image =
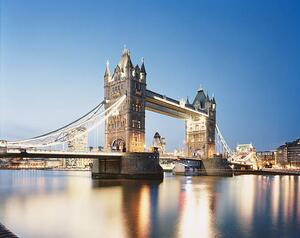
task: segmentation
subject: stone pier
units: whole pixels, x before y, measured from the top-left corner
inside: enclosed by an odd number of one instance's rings
[[[125,153],[119,157],[112,157],[114,156],[94,160],[93,164],[92,173],[92,178],[95,179],[148,179],[163,180],[163,170],[159,164],[159,153],[137,152],[133,152],[131,153]]]

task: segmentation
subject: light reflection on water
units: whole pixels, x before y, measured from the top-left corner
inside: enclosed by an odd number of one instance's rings
[[[92,181],[88,172],[36,171],[10,171],[0,170],[0,221],[21,237],[265,237],[296,237],[300,232],[300,182],[298,177],[290,176],[262,176],[248,175],[232,177],[182,177],[165,174],[164,182],[123,180],[123,181],[112,180]]]

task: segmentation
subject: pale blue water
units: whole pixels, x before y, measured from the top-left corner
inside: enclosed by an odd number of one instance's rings
[[[165,174],[165,180],[160,183],[148,181],[92,181],[89,172],[37,171],[12,171],[0,170],[0,222],[21,237],[139,237],[300,237],[300,182],[298,176],[265,176],[247,175],[232,177],[184,177]]]

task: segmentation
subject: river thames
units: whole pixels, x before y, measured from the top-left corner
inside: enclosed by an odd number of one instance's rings
[[[174,176],[169,173],[165,173],[164,182],[126,180],[122,181],[91,181],[90,172],[72,171],[26,171],[0,170],[0,222],[20,237],[146,237],[299,237],[300,231],[300,181],[298,176],[268,176],[246,175],[230,177],[194,177]]]

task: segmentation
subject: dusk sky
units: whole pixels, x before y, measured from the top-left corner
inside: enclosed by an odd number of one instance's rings
[[[141,57],[145,57],[145,65],[147,72],[147,88],[176,99],[189,97],[192,102],[198,89],[201,85],[210,95],[215,94],[217,105],[217,122],[228,144],[233,148],[239,143],[252,143],[259,150],[274,149],[283,143],[300,138],[300,93],[300,1],[275,0],[265,1],[224,1],[80,1],[70,0],[32,1],[0,0],[1,5],[0,32],[0,139],[16,140],[35,136],[61,126],[79,117],[103,100],[103,78],[106,60],[110,61],[111,71],[118,62],[125,43],[129,49],[133,64],[140,64]],[[150,112],[146,112],[146,128],[147,146],[151,143],[153,135],[157,131],[167,139],[167,149],[172,150],[182,145],[184,138],[184,122],[179,120]]]

